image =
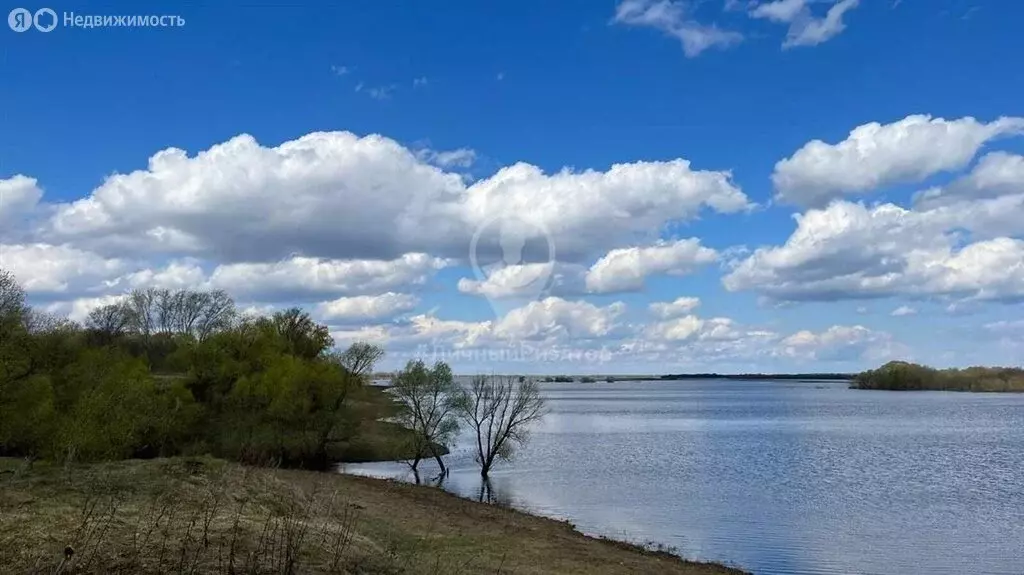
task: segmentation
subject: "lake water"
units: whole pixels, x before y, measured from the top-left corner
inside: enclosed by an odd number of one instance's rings
[[[535,513],[571,520],[581,531],[640,542],[653,541],[672,546],[684,557],[723,562],[761,574],[1024,574],[1024,395],[850,390],[842,383],[687,381],[542,385],[550,411],[515,461],[492,471],[491,497]],[[450,455],[451,473],[444,487],[467,497],[481,498],[482,485],[467,442]],[[407,467],[397,463],[345,465],[346,472],[387,477],[408,477]],[[436,469],[425,463],[424,476]]]

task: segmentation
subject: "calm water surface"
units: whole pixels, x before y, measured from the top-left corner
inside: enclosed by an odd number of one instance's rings
[[[760,574],[1024,574],[1024,395],[848,390],[845,383],[802,383],[693,381],[689,382],[626,382],[587,384],[543,384],[550,411],[516,461],[493,470],[490,496],[532,512],[571,520],[581,531],[635,541],[654,541],[673,546],[685,557],[729,563]],[[444,487],[467,497],[480,498],[482,486],[466,441],[450,455],[451,473]],[[345,472],[388,477],[409,477],[402,463],[345,465]]]

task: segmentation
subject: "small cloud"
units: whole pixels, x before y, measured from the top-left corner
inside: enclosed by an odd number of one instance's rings
[[[797,303],[793,301],[778,300],[764,296],[758,296],[757,300],[756,300],[758,307],[768,309],[786,309],[795,307]]]
[[[711,48],[726,49],[743,41],[743,35],[735,31],[719,29],[717,25],[698,22],[693,17],[691,4],[680,0],[621,0],[610,23],[639,27],[653,28],[677,39],[681,42],[685,56],[692,58]]]
[[[459,148],[459,149],[448,151],[438,151],[430,149],[424,149],[417,152],[417,156],[424,161],[446,168],[469,168],[475,161],[477,156],[474,150],[466,148]]]
[[[972,6],[961,18],[961,20],[969,20],[976,12],[980,10],[980,6]]]
[[[382,87],[371,88],[368,93],[373,98],[378,100],[382,100],[389,99],[394,89],[394,86],[380,86]]]
[[[904,0],[894,0],[891,6],[892,9],[894,9],[898,7],[902,2]]]
[[[892,311],[891,315],[895,317],[913,315],[917,313],[917,309],[907,306],[902,306]]]
[[[1000,321],[988,323],[983,326],[987,330],[997,332],[1011,332],[1015,334],[1024,333],[1024,320],[1000,320]]]
[[[833,4],[824,15],[816,16],[812,13],[813,0],[774,0],[774,1],[756,5],[748,12],[751,17],[788,25],[789,29],[782,47],[786,49],[803,46],[815,46],[836,36],[847,28],[843,20],[846,14],[859,6],[860,0],[839,0]]]
[[[735,259],[752,253],[752,251],[747,245],[733,245],[721,251],[721,258],[726,261]]]
[[[428,84],[428,79],[425,77],[418,77],[413,80],[413,86],[416,87],[420,87],[427,86]]]
[[[368,96],[376,100],[387,100],[391,98],[396,88],[394,84],[391,85],[372,87],[367,88],[363,82],[359,82],[355,88],[355,92],[361,92],[365,90]]]
[[[331,70],[335,75],[339,76],[343,76],[349,74],[351,70],[346,66],[332,65]]]
[[[946,308],[946,312],[951,315],[967,315],[975,313],[980,309],[976,301],[966,300],[961,300],[949,304]]]
[[[856,308],[856,312],[863,315],[869,313],[869,309],[868,308],[864,306],[859,306],[861,307]]]
[[[505,77],[505,73],[503,72],[499,72],[496,77],[497,81],[502,81]]]

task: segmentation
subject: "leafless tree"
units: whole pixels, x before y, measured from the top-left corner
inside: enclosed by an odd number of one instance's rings
[[[510,460],[516,447],[525,443],[530,426],[542,418],[544,414],[544,402],[540,395],[538,384],[531,379],[520,380],[511,376],[489,376],[481,375],[474,377],[468,388],[461,391],[456,400],[456,406],[461,417],[475,433],[477,452],[476,459],[481,467],[481,475],[486,478],[496,460]]]
[[[132,327],[134,322],[132,315],[132,310],[126,302],[116,302],[93,309],[89,314],[85,323],[86,327],[94,332],[107,344],[127,334]]]
[[[167,289],[155,289],[153,292],[153,307],[155,311],[154,318],[155,319],[154,332],[162,334],[170,334],[175,333],[180,322],[179,318],[181,309],[178,301],[184,299],[177,296],[185,291],[173,292]]]
[[[427,368],[422,360],[411,361],[392,380],[392,390],[401,405],[397,421],[412,431],[409,465],[418,476],[418,463],[426,453],[435,458],[442,478],[448,471],[442,459],[442,451],[448,448],[454,440],[459,427],[457,418],[456,405],[458,390],[450,367],[445,362],[438,362],[431,368]]]
[[[34,309],[29,308],[24,315],[23,323],[28,333],[35,334],[41,334],[78,329],[78,324],[66,317]]]
[[[236,311],[233,299],[224,290],[214,290],[203,294],[198,306],[198,312],[194,317],[190,314],[187,316],[189,320],[185,326],[188,331],[201,341],[205,339],[215,332],[229,328],[236,319]]]
[[[146,339],[156,331],[160,313],[158,305],[160,290],[149,288],[147,289],[136,289],[129,293],[126,302],[130,310],[133,323],[132,329]]]
[[[6,270],[0,269],[0,318],[19,318],[26,312],[25,297],[25,292],[17,282],[15,276],[10,272]]]
[[[378,346],[364,342],[355,342],[338,356],[339,363],[349,372],[365,382],[372,376],[373,366],[384,356],[384,350]]]
[[[150,288],[133,290],[128,296],[124,304],[129,313],[132,330],[146,338],[154,333],[191,335],[201,341],[217,331],[230,327],[236,316],[234,301],[223,290],[216,290],[208,292],[184,289],[172,290]]]
[[[34,374],[35,368],[31,351],[31,340],[27,337],[26,322],[30,311],[25,302],[25,293],[11,272],[0,269],[0,393],[11,383],[28,377]]]
[[[195,335],[195,326],[203,312],[209,293],[205,292],[189,290],[179,290],[170,294],[171,306],[173,310],[172,319],[173,330],[177,333]]]

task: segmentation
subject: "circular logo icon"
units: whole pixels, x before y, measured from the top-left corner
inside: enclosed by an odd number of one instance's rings
[[[49,32],[56,28],[57,24],[57,14],[53,9],[47,8],[43,8],[36,11],[33,17],[33,22],[36,29],[41,32]]]
[[[555,263],[555,246],[546,228],[538,221],[514,215],[500,215],[488,219],[478,227],[472,238],[470,246],[470,261],[478,282],[478,291],[494,304],[500,299],[537,300],[549,289]],[[546,253],[536,255],[546,256],[544,261],[531,261],[524,252],[535,246],[537,239],[546,245]],[[486,231],[497,231],[497,249],[485,250],[481,248],[481,239]]]
[[[33,24],[33,17],[31,12],[24,8],[15,8],[9,13],[8,20],[9,27],[16,32],[26,32]]]

